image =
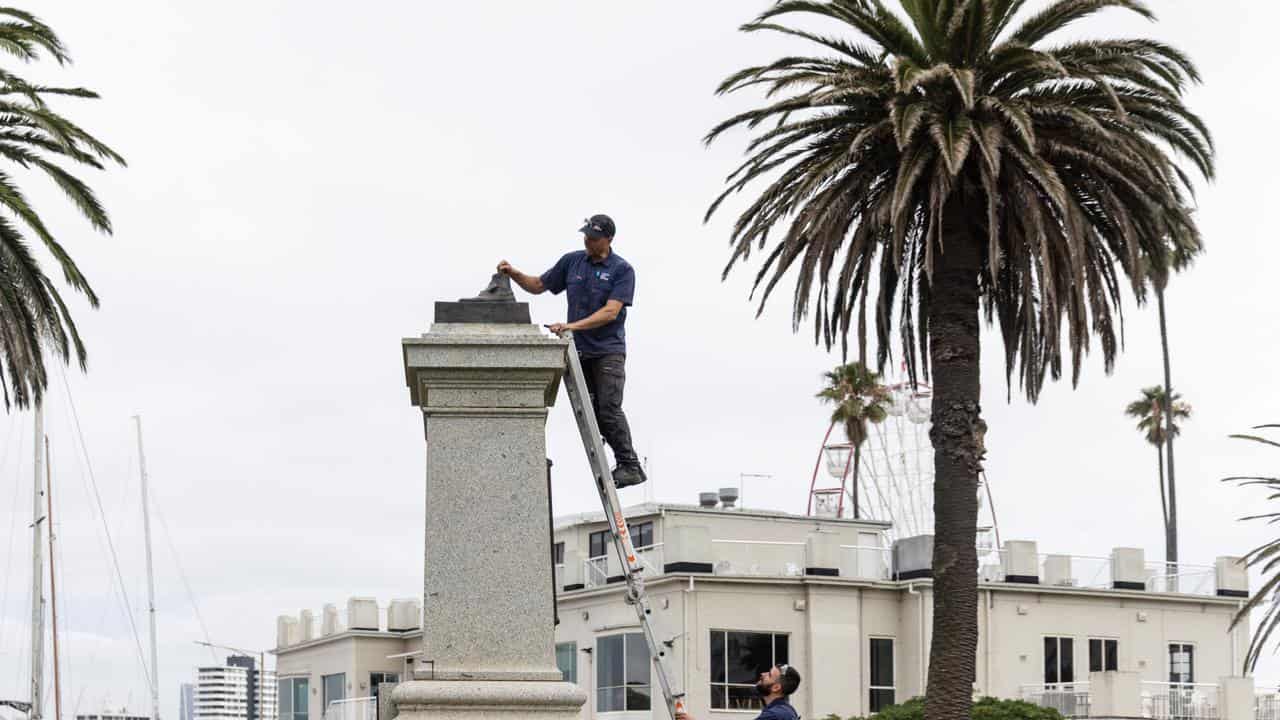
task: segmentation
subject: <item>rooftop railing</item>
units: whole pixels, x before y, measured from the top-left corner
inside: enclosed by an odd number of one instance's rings
[[[323,720],[377,720],[377,699],[369,695],[369,697],[351,698],[332,701],[325,710],[322,716]]]
[[[1040,553],[1037,558],[1039,584],[1052,587],[1071,587],[1087,589],[1111,589],[1115,587],[1112,560],[1108,557]],[[1144,589],[1149,592],[1215,596],[1217,592],[1215,567],[1181,562],[1172,567],[1163,562],[1147,562],[1142,577]],[[1009,574],[1008,553],[1003,550],[992,550],[980,559],[980,580],[988,582],[1003,582]]]
[[[1065,717],[1089,717],[1091,708],[1089,682],[1073,682],[1067,683],[1023,685],[1020,689],[1021,699],[1040,706],[1053,709]]]
[[[713,572],[718,575],[803,577],[805,565],[805,542],[713,539],[712,543],[716,560],[713,566]]]
[[[1141,717],[1153,720],[1220,720],[1219,685],[1206,683],[1175,683],[1144,681],[1140,684],[1140,697]],[[1089,682],[1022,685],[1020,689],[1021,700],[1058,711],[1064,717],[1083,718],[1094,717]],[[1276,694],[1259,694],[1255,714],[1256,720],[1277,720],[1277,711],[1280,707]]]

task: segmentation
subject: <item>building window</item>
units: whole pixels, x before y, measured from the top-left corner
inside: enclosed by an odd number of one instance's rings
[[[633,548],[647,548],[653,545],[653,536],[654,522],[645,522],[630,526],[630,535]]]
[[[328,675],[322,676],[322,694],[323,708],[322,713],[328,713],[331,703],[345,699],[345,690],[346,684],[345,673],[338,674]]]
[[[711,660],[711,709],[741,710],[758,709],[761,705],[755,690],[760,674],[779,664],[788,663],[789,638],[786,634],[713,630],[710,634]]]
[[[374,700],[374,706],[377,707],[381,683],[399,683],[399,674],[386,672],[371,672],[369,681],[370,695]]]
[[[1186,643],[1170,643],[1169,648],[1170,669],[1169,683],[1186,684],[1194,683],[1194,645]]]
[[[308,720],[309,694],[309,680],[305,678],[286,678],[279,680],[277,687],[278,691],[279,720]]]
[[[1044,684],[1049,685],[1074,682],[1074,646],[1073,639],[1068,637],[1044,637]]]
[[[565,542],[557,542],[553,544],[552,552],[553,565],[563,565],[565,561]]]
[[[577,683],[577,646],[575,642],[569,642],[556,644],[555,648],[557,668],[562,672],[564,680],[568,682]]]
[[[596,657],[597,679],[597,713],[651,710],[650,691],[650,657],[643,635],[638,632],[618,635],[604,636],[597,639]]]
[[[607,555],[607,550],[610,540],[610,530],[603,530],[605,531],[594,532],[589,535],[589,558],[594,558],[603,557]]]
[[[1118,640],[1091,638],[1089,642],[1089,668],[1090,672],[1118,671]]]
[[[869,704],[870,712],[875,713],[895,703],[894,662],[894,640],[889,638],[870,638],[870,661]]]

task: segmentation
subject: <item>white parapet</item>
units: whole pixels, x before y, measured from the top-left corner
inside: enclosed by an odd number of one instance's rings
[[[304,609],[299,612],[298,621],[298,634],[299,642],[307,642],[316,639],[315,630],[315,620],[314,613],[308,609]]]
[[[1250,677],[1222,677],[1219,683],[1219,720],[1255,720],[1255,705],[1256,701],[1254,679]]]
[[[1139,548],[1114,548],[1111,554],[1112,578],[1112,587],[1116,589],[1145,590],[1147,586],[1147,580],[1144,550]]]
[[[1247,565],[1240,557],[1218,557],[1215,562],[1216,595],[1230,597],[1248,597],[1249,591]]]
[[[353,597],[348,600],[348,610],[347,614],[348,630],[379,630],[379,616],[376,598],[366,597]]]
[[[287,647],[296,643],[297,625],[299,621],[291,616],[282,615],[277,617],[277,639],[276,643],[277,647]]]
[[[321,635],[327,637],[338,633],[341,631],[338,611],[335,605],[331,604],[325,604],[322,611]]]
[[[1089,676],[1090,716],[1108,718],[1132,718],[1141,717],[1142,704],[1140,675],[1135,672],[1128,672],[1106,671],[1108,672],[1092,672]]]
[[[419,629],[421,625],[421,605],[418,599],[394,599],[390,604],[387,611],[387,629],[392,632],[405,632]]]
[[[1033,541],[1009,540],[1004,543],[1005,581],[1012,582],[1038,584],[1040,580],[1039,560],[1037,543]]]

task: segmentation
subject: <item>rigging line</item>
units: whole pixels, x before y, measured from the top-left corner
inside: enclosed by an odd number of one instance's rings
[[[171,536],[167,522],[157,499],[152,495],[151,502],[156,514],[168,547],[185,589],[206,642],[210,644],[209,651],[216,665],[217,657],[212,644],[211,637],[209,633],[190,583],[182,565]]]
[[[0,594],[0,647],[6,647],[4,639],[8,625],[7,620],[8,599],[12,588],[12,570],[13,548],[16,532],[16,526],[20,505],[20,491],[23,485],[21,478],[21,463],[17,461],[15,469],[14,492],[11,514],[10,532],[6,557],[5,584],[5,591]],[[0,461],[0,471],[3,471],[4,463],[8,460],[7,452],[11,438],[12,431],[16,424],[11,420],[10,431],[10,436],[6,438],[4,459]],[[20,435],[18,442],[18,456],[20,459],[24,435]]]
[[[140,638],[124,586],[119,561],[110,532],[94,473],[84,440],[81,426],[64,368],[58,364],[66,394],[66,398],[70,409],[81,451],[84,455],[85,465],[104,530],[120,589],[127,610],[127,614],[141,665],[150,687],[150,670],[147,668]]]

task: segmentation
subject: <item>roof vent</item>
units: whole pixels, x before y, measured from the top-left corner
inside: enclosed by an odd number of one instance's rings
[[[723,509],[733,509],[739,497],[739,492],[737,488],[731,487],[719,488],[719,498]]]
[[[719,500],[719,495],[715,492],[703,492],[699,494],[699,505],[703,508],[715,508]]]

